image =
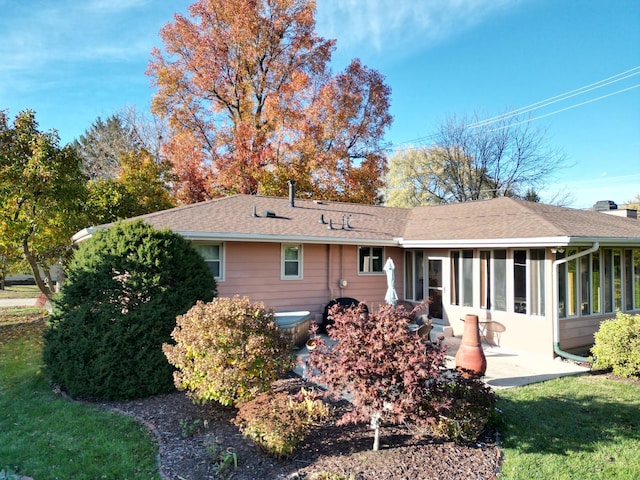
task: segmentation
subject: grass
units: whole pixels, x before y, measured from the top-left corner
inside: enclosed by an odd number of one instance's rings
[[[634,480],[640,478],[640,412],[640,384],[598,376],[566,377],[514,389],[498,391],[498,407],[503,411],[498,426],[503,442],[504,462],[502,466],[503,479],[547,479],[561,480],[568,479],[625,479]]]
[[[21,323],[27,323],[37,321],[45,315],[45,310],[40,307],[11,307],[9,308],[0,308],[0,327],[9,325],[13,325]]]
[[[41,320],[27,323],[0,326],[0,471],[7,470],[42,480],[53,479],[159,479],[158,468],[156,461],[157,447],[150,432],[138,422],[128,417],[83,404],[70,401],[53,394],[41,371],[42,334],[46,323]]]
[[[21,298],[35,298],[41,293],[37,286],[33,285],[8,285],[2,290],[0,290],[0,299]]]
[[[41,372],[42,333],[46,323],[34,320],[40,313],[31,312],[30,322],[1,325],[8,309],[0,309],[0,471],[9,469],[41,480],[98,478],[159,479],[156,460],[157,448],[151,435],[142,425],[130,418],[89,406],[69,401],[53,394]],[[640,384],[610,379],[603,376],[567,377],[518,388],[498,391],[498,407],[502,410],[498,423],[504,456],[501,477],[506,480],[623,479],[636,480],[640,475]]]

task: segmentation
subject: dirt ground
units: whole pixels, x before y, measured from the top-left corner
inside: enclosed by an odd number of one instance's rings
[[[271,458],[243,436],[231,422],[236,413],[233,409],[216,406],[195,406],[184,393],[177,392],[133,401],[105,403],[100,405],[134,416],[144,422],[154,433],[159,445],[159,464],[163,478],[171,480],[197,480],[220,479],[251,480],[291,479],[296,480],[354,480],[375,479],[379,480],[454,479],[495,479],[501,463],[501,454],[495,432],[487,432],[478,442],[471,445],[460,445],[412,435],[407,428],[387,427],[382,429],[381,448],[376,452],[372,451],[373,435],[367,425],[336,426],[332,423],[316,427],[300,446],[292,459],[280,460]],[[219,457],[211,452],[235,452],[238,468],[219,471]],[[294,375],[278,382],[278,388],[296,390],[305,384],[301,379]],[[334,405],[338,412],[349,404],[345,403]]]

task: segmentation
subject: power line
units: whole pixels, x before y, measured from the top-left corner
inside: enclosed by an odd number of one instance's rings
[[[472,128],[483,125],[493,123],[511,117],[530,112],[567,99],[595,90],[640,74],[640,65],[631,69],[612,76],[594,83],[548,98],[494,117],[467,125],[468,127]]]
[[[618,82],[640,74],[640,65],[591,84],[557,95],[548,98],[490,118],[467,125],[470,128],[475,128],[497,122],[512,117],[533,111],[553,104]],[[615,95],[640,87],[640,83],[632,86],[604,95],[542,115],[527,119],[509,126],[514,126],[529,122],[550,116]],[[432,134],[397,143],[396,145],[423,143],[436,138],[439,134]],[[495,130],[499,130],[507,127],[502,127]]]
[[[531,118],[518,122],[514,124],[507,125],[497,128],[492,131],[498,131],[507,128],[536,120],[560,113],[581,106],[601,100],[608,97],[634,89],[640,87],[640,83],[632,86],[606,94],[596,98],[581,102],[577,104],[566,107],[546,114]]]

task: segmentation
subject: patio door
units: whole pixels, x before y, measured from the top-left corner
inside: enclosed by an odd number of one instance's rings
[[[432,302],[429,306],[429,313],[432,318],[437,319],[444,319],[443,306],[443,273],[443,258],[430,258],[427,259],[428,265],[428,278],[429,278],[427,295],[431,298]]]

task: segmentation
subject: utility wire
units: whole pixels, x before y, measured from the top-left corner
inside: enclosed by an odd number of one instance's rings
[[[607,94],[560,109],[549,113],[526,119],[516,123],[502,126],[497,128],[491,131],[497,131],[533,121],[563,112],[581,106],[598,101],[611,96],[615,95],[640,87],[640,83],[632,86]]]
[[[640,74],[640,65],[599,81],[531,104],[511,111],[509,112],[467,125],[470,128],[475,128],[497,122],[501,120],[533,111],[547,106],[576,96],[632,77]],[[553,115],[615,95],[640,87],[640,83],[635,85],[615,91],[608,94],[538,116],[524,120],[509,126],[515,126]],[[396,145],[402,145],[420,143],[425,143],[429,140],[435,139],[438,135],[437,133],[397,143]],[[400,150],[410,149],[412,147],[406,147]],[[507,127],[496,128],[499,130]]]
[[[467,125],[468,127],[472,128],[483,125],[497,122],[497,121],[539,109],[552,104],[586,93],[640,74],[640,66],[638,66],[626,71],[591,84],[534,103],[514,110],[509,112]]]

